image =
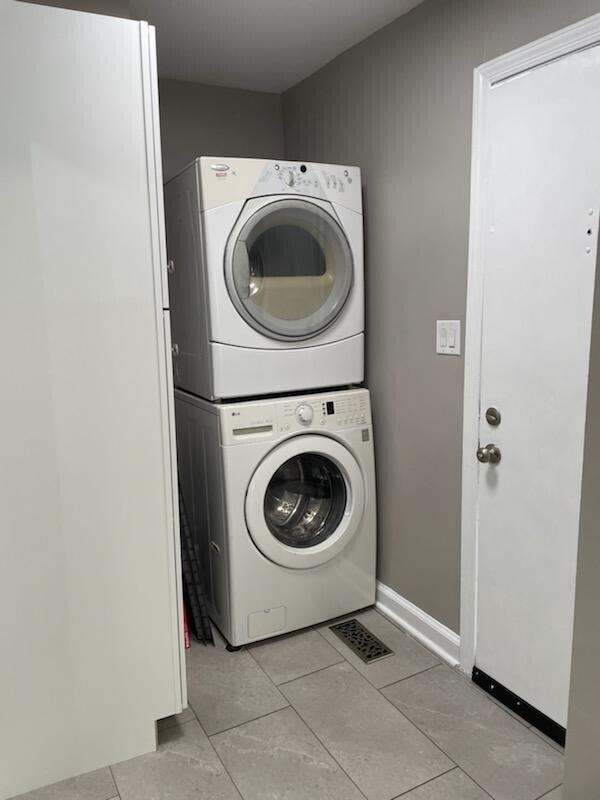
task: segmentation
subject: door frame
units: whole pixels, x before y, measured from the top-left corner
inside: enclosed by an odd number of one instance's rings
[[[485,202],[489,167],[487,145],[489,93],[495,84],[573,53],[600,44],[600,14],[596,14],[477,67],[474,71],[469,247],[466,315],[463,417],[462,488],[461,515],[461,601],[460,624],[460,669],[470,675],[475,662],[477,619],[478,537],[478,463],[475,457],[479,436],[482,325],[483,313],[483,275],[484,235],[487,213]]]

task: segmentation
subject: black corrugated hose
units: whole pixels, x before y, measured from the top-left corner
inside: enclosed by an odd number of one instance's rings
[[[210,621],[207,613],[206,594],[200,560],[201,556],[194,542],[181,489],[179,485],[179,504],[182,560],[183,590],[184,601],[188,610],[188,622],[191,632],[198,642],[205,644],[214,644]]]

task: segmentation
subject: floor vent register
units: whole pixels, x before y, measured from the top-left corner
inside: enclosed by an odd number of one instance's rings
[[[363,662],[370,663],[386,657],[393,654],[393,651],[389,648],[356,619],[353,618],[329,627],[354,653],[360,657]]]

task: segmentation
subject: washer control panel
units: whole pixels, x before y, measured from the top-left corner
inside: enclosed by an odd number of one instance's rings
[[[296,415],[298,422],[304,425],[309,425],[312,423],[314,416],[314,411],[312,405],[305,403],[301,403],[296,409]]]
[[[279,435],[300,430],[329,431],[358,427],[371,424],[371,417],[369,399],[369,393],[365,390],[348,390],[350,391],[288,399],[277,404],[277,415],[278,431]]]
[[[280,399],[260,400],[242,404],[223,404],[219,411],[221,419],[221,443],[225,445],[277,439],[287,435],[302,432],[332,432],[355,428],[360,428],[371,425],[370,395],[367,389],[350,390],[310,395],[302,395]]]

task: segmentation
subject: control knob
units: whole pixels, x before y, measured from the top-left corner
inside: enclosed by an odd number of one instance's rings
[[[308,425],[312,422],[314,413],[313,409],[310,405],[306,404],[302,404],[297,407],[296,412],[296,416],[299,422],[304,425]]]
[[[291,186],[289,187],[293,186],[294,182],[294,173],[290,170],[285,170],[283,173],[283,179],[286,185]]]

